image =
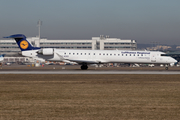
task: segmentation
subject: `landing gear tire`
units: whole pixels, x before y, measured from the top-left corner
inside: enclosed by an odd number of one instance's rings
[[[86,65],[82,65],[81,68],[81,70],[87,70],[88,68],[88,66]]]

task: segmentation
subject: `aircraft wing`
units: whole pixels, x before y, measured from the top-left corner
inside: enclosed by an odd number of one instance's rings
[[[81,63],[94,64],[108,63],[109,62],[101,59],[67,59],[67,60],[81,64]]]
[[[93,64],[101,63],[101,61],[88,60],[79,59],[75,60],[73,60],[67,59],[67,60],[78,63],[82,63]]]
[[[67,62],[65,61],[70,62],[75,62],[81,64],[81,63],[94,64],[102,63],[106,63],[107,61],[95,59],[66,59],[61,55],[57,53],[56,53],[62,61]]]

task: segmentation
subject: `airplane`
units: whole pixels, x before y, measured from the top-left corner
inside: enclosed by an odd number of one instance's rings
[[[86,70],[88,69],[88,65],[93,64],[115,63],[133,63],[140,64],[138,63],[145,64],[166,64],[165,70],[166,69],[167,71],[169,63],[170,64],[175,63],[178,61],[173,58],[169,56],[167,56],[164,52],[156,51],[140,51],[120,50],[84,50],[66,49],[46,48],[35,47],[30,44],[26,39],[26,36],[22,34],[16,34],[3,38],[14,38],[16,42],[21,50],[21,53],[23,56],[35,58],[40,58],[44,59],[48,61],[54,61],[58,62],[58,61],[70,63],[71,62],[75,62],[82,66],[81,67],[82,70]]]
[[[4,59],[5,54],[1,54],[3,55],[0,55],[0,66],[2,66],[2,62]]]
[[[4,59],[5,54],[1,54],[3,55],[0,55],[0,61],[1,63]]]

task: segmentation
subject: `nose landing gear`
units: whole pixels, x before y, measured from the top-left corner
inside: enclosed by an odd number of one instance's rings
[[[168,65],[165,65],[165,70],[168,70]]]
[[[165,67],[165,70],[168,70],[168,67]]]

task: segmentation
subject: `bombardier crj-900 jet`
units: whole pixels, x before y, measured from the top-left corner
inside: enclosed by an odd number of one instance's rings
[[[26,36],[22,34],[16,34],[3,38],[14,38],[18,45],[21,50],[23,56],[30,57],[38,59],[38,58],[47,60],[48,61],[56,61],[71,62],[75,62],[81,65],[81,69],[84,70],[88,69],[88,65],[90,64],[94,64],[113,63],[138,63],[155,64],[155,63],[168,65],[177,62],[175,59],[169,56],[166,56],[166,54],[162,52],[156,51],[135,51],[115,50],[82,50],[66,49],[46,48],[34,47],[26,40]],[[165,68],[168,69],[168,67]]]

